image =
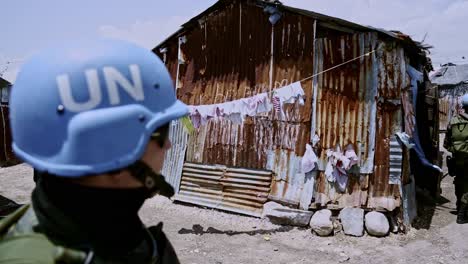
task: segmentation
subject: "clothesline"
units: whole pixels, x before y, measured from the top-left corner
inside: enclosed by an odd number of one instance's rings
[[[292,104],[298,101],[301,106],[305,103],[303,97],[305,94],[301,86],[300,82],[297,82],[275,90],[274,96],[270,97],[268,93],[263,93],[250,97],[217,104],[203,105],[189,105],[190,115],[195,128],[205,124],[210,118],[221,117],[226,118],[238,124],[243,123],[246,116],[255,116],[275,110],[281,117],[285,115],[283,108],[283,104]]]
[[[337,65],[334,66],[315,74],[308,77],[302,79],[298,81],[292,82],[293,83],[300,83],[320,75],[337,68],[352,62],[354,61],[370,55],[371,54],[377,51],[380,48],[378,48],[371,51],[354,58]],[[275,90],[267,92],[265,92],[269,95],[274,94],[277,89],[275,89]]]
[[[292,82],[293,83],[297,83],[297,82],[301,83],[302,82],[313,78],[323,74],[327,72],[357,60],[370,55],[380,49],[381,48],[378,48],[371,51],[354,58],[337,65],[334,66],[320,72],[312,75],[308,77],[302,79],[298,81]],[[267,92],[269,96],[270,95],[275,92],[275,90]]]
[[[300,105],[304,104],[303,96],[305,95],[304,91],[301,86],[301,82],[309,79],[342,66],[346,64],[374,53],[377,49],[371,51],[322,71],[299,81],[294,82],[286,86],[276,89],[272,91],[266,92],[249,97],[223,103],[204,105],[191,105],[189,106],[192,122],[196,128],[204,124],[210,119],[216,117],[225,117],[236,123],[243,123],[245,116],[253,116],[274,110],[281,116],[285,116],[283,109],[283,104],[289,104],[294,103],[298,100]]]
[[[297,82],[302,82],[315,77],[332,70],[336,68],[340,67],[354,61],[370,55],[371,54],[377,51],[380,48],[378,48],[369,52],[352,59],[351,59],[340,64],[334,66],[325,70],[320,72],[313,75],[300,80]]]

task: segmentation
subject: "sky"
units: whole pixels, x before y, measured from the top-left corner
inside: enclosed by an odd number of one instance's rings
[[[184,23],[216,2],[216,0],[47,0],[0,0],[2,12],[1,13],[3,25],[0,25],[0,76],[3,72],[3,78],[13,82],[24,60],[42,49],[64,40],[109,37],[129,40],[151,49],[178,29]],[[434,46],[430,55],[435,67],[448,62],[460,64],[468,63],[468,0],[282,0],[283,4],[349,20],[360,24],[392,30],[398,30],[409,35],[414,39]]]

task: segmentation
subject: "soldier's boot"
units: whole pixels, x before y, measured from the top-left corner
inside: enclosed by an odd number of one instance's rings
[[[461,203],[458,212],[457,217],[457,221],[456,219],[457,224],[463,224],[468,223],[468,205],[464,203]]]
[[[461,199],[459,208],[457,216],[457,224],[463,224],[468,223],[468,193],[465,193],[462,197]]]

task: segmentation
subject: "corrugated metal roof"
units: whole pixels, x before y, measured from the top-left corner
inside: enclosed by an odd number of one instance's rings
[[[468,64],[461,65],[449,64],[444,66],[435,72],[431,77],[431,82],[435,84],[442,85],[451,85],[453,86],[464,83],[468,83]]]
[[[241,2],[242,3],[258,5],[260,7],[271,6],[275,6],[280,10],[284,12],[289,12],[309,17],[319,21],[320,26],[324,27],[349,33],[366,32],[376,32],[399,41],[401,40],[411,44],[419,48],[423,48],[421,44],[413,41],[408,41],[407,36],[399,32],[388,31],[386,30],[358,24],[342,19],[306,10],[284,5],[280,3],[276,4],[268,1],[258,0],[220,0],[198,15],[190,19],[189,21],[182,25],[181,29],[175,32],[160,44],[153,49],[156,52],[162,44],[166,43],[167,40],[183,34],[183,32],[190,30],[194,27],[198,26],[201,21],[207,16],[208,16],[222,8],[231,5]]]
[[[0,77],[0,88],[6,87],[11,85],[12,84],[8,81]]]
[[[184,163],[182,179],[179,192],[174,199],[185,202],[239,213],[253,216],[260,217],[263,210],[263,205],[267,200],[267,198],[270,190],[272,171],[232,168],[221,165],[203,165],[191,163]]]

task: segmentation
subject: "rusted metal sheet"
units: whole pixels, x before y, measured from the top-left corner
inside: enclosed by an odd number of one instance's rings
[[[397,151],[398,145],[392,147],[392,138],[394,138],[395,133],[403,131],[402,112],[402,91],[408,87],[409,81],[406,71],[406,61],[403,48],[393,43],[381,43],[380,48],[377,53],[378,71],[377,77],[378,89],[377,126],[375,149],[375,170],[369,181],[369,195],[367,206],[371,208],[376,208],[385,209],[391,211],[400,206],[401,202],[401,195],[399,185],[389,181],[397,177],[401,179],[401,164],[397,161],[402,159],[402,153]]]
[[[348,144],[352,144],[360,159],[361,174],[372,174],[375,142],[375,104],[377,92],[375,73],[375,53],[317,76],[317,99],[316,120],[312,120],[316,128],[313,132],[320,136],[321,149],[334,149],[337,145],[344,149]],[[318,73],[344,62],[354,59],[377,48],[377,35],[369,33],[333,37],[324,39],[316,39],[316,69]],[[325,151],[321,152],[319,165],[321,170],[325,169],[326,160]]]
[[[413,175],[411,175],[410,168],[410,150],[406,148],[403,151],[403,161],[402,182],[400,186],[401,200],[402,200],[401,205],[400,216],[403,221],[405,228],[409,229],[414,219],[417,215],[417,209],[415,184],[415,180]]]
[[[297,157],[293,151],[283,150],[270,151],[267,168],[276,172],[274,179],[273,177],[272,188],[269,197],[272,200],[284,202],[293,205],[298,205],[300,201],[302,191],[305,181],[305,174],[300,172],[301,161],[301,157]]]
[[[400,205],[400,200],[399,185],[389,184],[391,165],[390,160],[391,150],[390,146],[391,138],[395,133],[401,131],[401,125],[400,121],[401,112],[398,106],[384,104],[380,104],[377,113],[378,126],[376,139],[375,162],[375,172],[370,176],[369,189],[369,197],[367,206],[371,208],[382,208],[391,211]]]
[[[278,174],[284,175],[283,179],[287,179],[289,162],[281,158],[283,151],[295,156],[295,150],[307,142],[303,137],[308,134],[308,128],[307,124],[301,123],[289,123],[285,122],[264,120],[258,118],[254,119],[249,119],[242,125],[237,125],[228,120],[210,120],[206,126],[202,126],[199,130],[189,137],[189,140],[186,161],[191,162],[209,164],[223,164],[227,166],[250,168],[259,169],[264,169],[269,167]]]
[[[338,207],[354,206],[392,210],[399,206],[399,193],[398,186],[389,185],[390,161],[390,137],[395,133],[401,131],[401,89],[407,84],[404,53],[401,49],[393,50],[387,53],[384,43],[378,41],[376,33],[362,33],[353,35],[333,37],[316,40],[316,71],[317,73],[375,50],[376,52],[319,76],[316,80],[317,98],[316,120],[312,120],[316,128],[313,132],[320,136],[322,150],[333,149],[337,146],[343,149],[350,144],[354,147],[360,159],[360,170],[361,176],[357,178],[350,176],[347,191],[340,194],[332,183],[327,182],[323,173],[319,174],[317,184],[316,203],[323,205],[330,203]],[[323,150],[320,156],[320,169],[324,171],[327,160]]]
[[[443,98],[439,99],[439,124],[441,129],[444,130],[446,129],[448,125],[451,118],[462,111],[461,101],[461,97],[456,95],[454,96],[450,94],[446,94]]]
[[[14,154],[12,148],[12,140],[10,124],[9,119],[9,109],[8,105],[0,104],[0,166],[8,166],[20,163]]]
[[[408,82],[408,78],[406,72],[406,67],[407,61],[406,61],[404,49],[394,43],[390,43],[380,42],[376,55],[378,59],[376,61],[378,74],[377,79],[379,100],[381,97],[386,102],[400,104],[401,98],[401,90],[407,88]]]
[[[312,207],[317,205],[340,208],[348,206],[361,207],[366,205],[367,200],[368,176],[373,170],[373,164],[375,137],[371,136],[375,133],[375,120],[372,116],[375,100],[376,90],[373,65],[375,58],[373,54],[319,75],[315,80],[315,86],[317,97],[315,120],[311,120],[315,127],[312,132],[320,136],[320,146],[322,150],[319,154],[319,167],[321,171],[318,175],[316,185],[315,203]],[[358,57],[375,49],[377,40],[375,34],[356,34],[344,36],[331,36],[316,41],[316,52],[315,69],[317,74],[334,66]],[[352,144],[360,160],[361,173],[364,175],[360,177],[350,177],[348,181],[347,192],[339,193],[333,184],[328,182],[323,172],[327,161],[325,150],[334,149],[337,145],[344,149],[348,144]]]
[[[404,129],[403,131],[409,135],[412,139],[415,130],[416,122],[416,117],[413,104],[412,101],[412,93],[409,89],[405,89],[407,90],[402,91],[402,106],[404,114]]]
[[[403,157],[403,149],[396,137],[397,136],[392,136],[390,140],[389,163],[390,167],[389,174],[389,184],[401,184],[402,182]]]
[[[441,130],[445,130],[447,128],[448,124],[451,106],[450,101],[452,100],[445,98],[441,98],[443,99],[439,99],[439,117],[440,123],[439,123]]]
[[[404,122],[410,129],[413,124],[401,121],[401,110],[411,106],[410,97],[402,103],[401,98],[405,98],[407,82],[405,50],[400,47],[397,40],[379,39],[380,32],[349,34],[317,23],[314,16],[285,11],[278,23],[272,26],[268,20],[269,15],[251,1],[223,1],[223,5],[193,19],[182,30],[159,46],[165,53],[157,52],[165,61],[178,86],[177,94],[180,99],[191,105],[215,104],[239,99],[274,90],[315,74],[319,76],[301,82],[305,95],[305,105],[292,104],[285,107],[286,116],[280,117],[274,112],[254,117],[248,117],[243,124],[238,125],[226,120],[213,119],[189,137],[186,158],[188,163],[211,164],[222,164],[228,167],[271,170],[274,174],[270,195],[271,199],[295,205],[302,200],[306,178],[298,166],[312,135],[316,134],[320,137],[319,166],[320,171],[315,178],[315,202],[312,207],[318,204],[338,207],[351,206],[393,209],[400,204],[399,188],[388,184],[391,167],[389,142],[394,133],[402,130]],[[346,193],[338,193],[326,179],[323,172],[326,164],[325,150],[340,146],[342,150],[351,143],[360,159],[360,176],[350,178]],[[375,51],[366,56],[321,74],[325,70],[363,55]],[[183,42],[178,42],[180,37],[184,38]]]
[[[260,217],[263,210],[263,205],[267,200],[270,189],[272,175],[271,171],[243,169],[227,167],[222,165],[205,165],[190,163],[184,163],[182,179],[179,192],[174,199],[185,202],[239,213],[253,216]]]
[[[181,45],[181,50],[184,64],[180,65],[178,98],[189,104],[197,105],[221,103],[255,95],[269,90],[269,73],[271,26],[268,20],[268,16],[259,8],[250,8],[237,2],[233,2],[225,8],[199,20],[199,25],[185,34],[186,42]],[[171,61],[178,60],[174,56]]]
[[[165,177],[167,182],[171,184],[174,188],[176,192],[180,189],[179,188],[185,156],[186,151],[187,147],[188,138],[188,134],[183,126],[182,122],[180,120],[176,120],[171,122],[169,134],[169,138],[173,146],[166,153],[165,158],[165,162],[163,168],[161,172]]]
[[[347,191],[343,193],[338,192],[336,187],[332,184],[328,182],[325,175],[321,170],[317,176],[316,185],[315,201],[311,204],[310,208],[315,209],[318,207],[322,207],[324,206],[330,209],[340,209],[346,207],[366,207],[368,196],[368,181],[369,179],[367,175],[362,175],[358,177],[349,177],[348,182]]]
[[[186,40],[181,46],[181,55],[175,52],[176,41],[172,40],[166,52],[166,62],[174,78],[178,77],[178,97],[188,104],[197,105],[221,103],[247,97],[277,89],[312,75],[313,71],[313,19],[286,13],[273,28],[262,8],[240,1],[233,1],[233,3],[208,16],[199,19],[199,25],[184,33]],[[206,126],[202,127],[189,138],[186,161],[205,164],[222,164],[228,166],[256,169],[266,169],[269,160],[274,162],[270,165],[278,175],[282,175],[272,195],[280,200],[288,200],[298,204],[300,195],[295,194],[303,182],[295,181],[295,173],[284,173],[292,160],[285,159],[281,153],[288,153],[297,157],[302,156],[310,136],[310,123],[312,88],[312,82],[309,80],[302,83],[306,96],[304,105],[293,104],[285,106],[285,117],[280,117],[273,112],[257,117],[250,117],[241,125],[234,124],[227,120],[210,120]],[[177,76],[177,64],[181,62]],[[273,38],[273,59],[271,46]],[[292,182],[298,186],[291,187]]]

